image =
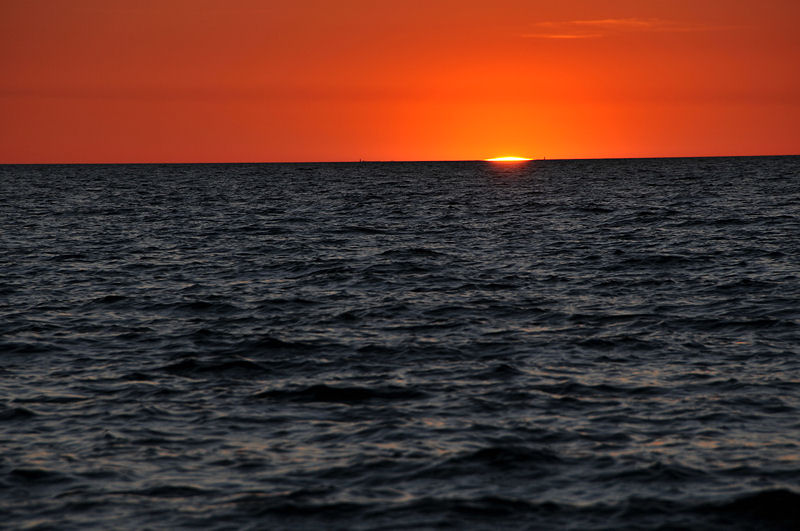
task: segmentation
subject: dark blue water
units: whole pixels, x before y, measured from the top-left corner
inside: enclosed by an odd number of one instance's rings
[[[800,157],[702,159],[429,163],[201,165],[0,166],[0,527],[36,529],[319,528],[362,529],[474,528],[497,529],[795,529],[800,527]]]

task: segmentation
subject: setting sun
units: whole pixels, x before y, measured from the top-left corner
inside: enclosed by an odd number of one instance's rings
[[[503,157],[498,157],[485,159],[485,161],[494,162],[510,162],[529,161],[533,159],[528,158],[512,156],[505,156]]]

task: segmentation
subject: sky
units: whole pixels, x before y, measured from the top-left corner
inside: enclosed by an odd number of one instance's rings
[[[387,160],[471,160],[508,155],[538,158],[583,158],[800,154],[800,1],[794,0],[336,0],[0,0],[0,163],[227,162]]]

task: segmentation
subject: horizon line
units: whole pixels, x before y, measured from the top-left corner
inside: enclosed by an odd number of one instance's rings
[[[29,166],[64,165],[158,165],[173,164],[177,165],[200,164],[348,164],[371,163],[409,163],[482,162],[489,163],[493,162],[485,159],[359,159],[349,159],[345,160],[308,160],[238,161],[137,161],[75,162],[0,162],[0,166],[25,165]],[[702,158],[744,158],[767,157],[787,157],[800,156],[800,153],[784,154],[732,155],[687,155],[614,157],[585,157],[563,158],[549,158],[545,157],[514,161],[520,163],[559,161],[619,160]]]

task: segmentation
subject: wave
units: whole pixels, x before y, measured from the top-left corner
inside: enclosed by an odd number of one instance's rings
[[[315,384],[310,386],[288,389],[265,390],[254,395],[254,398],[280,400],[295,402],[325,402],[355,404],[371,401],[394,401],[417,400],[427,397],[425,393],[417,390],[394,386],[376,387],[344,386],[331,386],[324,384]]]

